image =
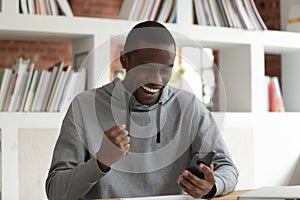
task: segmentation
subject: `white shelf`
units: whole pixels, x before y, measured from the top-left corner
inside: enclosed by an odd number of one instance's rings
[[[33,112],[0,112],[0,129],[3,127],[11,126],[11,124],[5,122],[10,122],[14,123],[16,127],[21,128],[59,128],[62,122],[63,116],[64,118],[65,113],[61,113],[53,112],[55,113],[45,112],[41,112],[37,113]]]
[[[19,193],[15,191],[19,191],[19,153],[18,149],[19,145],[19,130],[22,129],[34,128],[37,129],[59,129],[61,125],[65,113],[11,113],[5,112],[0,114],[1,143],[1,155],[2,163],[1,168],[2,172],[1,176],[2,180],[1,179],[2,186],[1,190],[2,194],[2,199],[19,199]]]

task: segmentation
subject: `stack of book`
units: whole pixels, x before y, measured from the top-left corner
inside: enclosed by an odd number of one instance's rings
[[[148,20],[164,22],[175,23],[176,21],[176,14],[177,0],[124,0],[119,14],[119,19],[123,19],[137,21],[143,21]]]
[[[35,63],[30,63],[29,59],[18,58],[15,61],[12,69],[8,68],[2,69],[0,71],[0,111],[17,112],[62,112],[66,111],[74,96],[85,89],[85,70],[76,71],[70,66],[65,66],[62,61],[57,63],[47,70],[35,70]]]
[[[20,13],[34,15],[32,14],[43,15],[49,15],[58,16],[60,12],[58,11],[61,11],[64,15],[69,16],[74,16],[71,8],[67,0],[19,0],[20,9]]]
[[[217,26],[222,26],[227,27],[244,29],[251,30],[267,30],[267,28],[259,13],[255,4],[254,0],[193,0],[194,9],[195,13],[195,23],[200,25]]]

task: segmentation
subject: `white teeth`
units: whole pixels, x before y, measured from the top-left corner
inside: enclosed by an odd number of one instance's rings
[[[153,93],[157,93],[160,89],[155,89],[144,86],[142,86],[143,88],[144,89],[149,92]]]

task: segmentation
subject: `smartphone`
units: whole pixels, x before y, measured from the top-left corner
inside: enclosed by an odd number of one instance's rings
[[[195,175],[201,179],[204,179],[204,175],[199,169],[199,165],[202,163],[208,166],[211,164],[215,155],[215,151],[210,151],[212,152],[195,152],[193,155],[192,159],[189,164],[187,168],[191,173]]]

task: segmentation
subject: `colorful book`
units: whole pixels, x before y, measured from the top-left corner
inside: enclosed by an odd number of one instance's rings
[[[278,77],[271,77],[270,80],[269,86],[270,104],[270,112],[284,112],[285,110],[284,101],[283,103],[283,98],[280,87],[278,79]]]

